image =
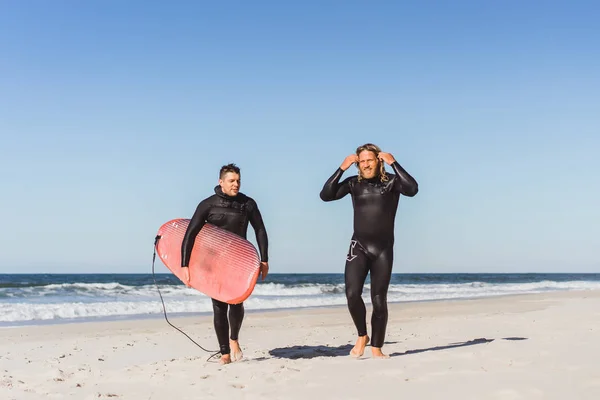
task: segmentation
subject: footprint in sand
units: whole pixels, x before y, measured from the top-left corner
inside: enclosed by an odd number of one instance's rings
[[[0,387],[12,388],[13,386],[12,380],[4,378],[5,379],[0,380]]]
[[[60,369],[58,369],[54,371],[53,375],[56,375],[51,379],[55,382],[63,382],[67,380],[73,376],[73,373],[66,373],[62,370]]]

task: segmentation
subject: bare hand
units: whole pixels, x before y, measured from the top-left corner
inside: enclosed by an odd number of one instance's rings
[[[262,277],[262,281],[263,280],[267,277],[269,269],[268,262],[261,262],[260,269],[260,273]]]
[[[190,282],[190,272],[188,267],[184,267],[183,270],[183,275],[184,277],[183,282],[187,287],[191,287]]]
[[[358,157],[356,154],[352,154],[348,156],[347,156],[341,165],[340,168],[345,171],[346,170],[355,163],[358,162]]]
[[[379,154],[379,158],[389,165],[390,165],[396,161],[392,154],[384,152],[380,152]]]

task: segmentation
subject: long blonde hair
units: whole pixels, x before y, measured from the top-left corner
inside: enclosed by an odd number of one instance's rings
[[[365,151],[369,151],[374,153],[376,157],[377,161],[379,165],[379,175],[381,182],[385,182],[389,180],[389,178],[385,170],[385,166],[383,161],[378,158],[379,154],[382,150],[376,145],[371,143],[367,143],[360,146],[356,149],[356,155],[358,156],[361,152]],[[360,182],[363,178],[359,166],[358,161],[356,164],[359,172],[358,175],[358,179]]]

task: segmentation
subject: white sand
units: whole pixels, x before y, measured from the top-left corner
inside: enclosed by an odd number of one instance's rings
[[[216,360],[206,361],[209,356],[168,324],[164,319],[91,323],[0,329],[0,399],[174,399],[374,399],[600,399],[600,292],[589,291],[517,296],[463,301],[396,304],[390,306],[387,340],[384,351],[393,357],[385,360],[371,359],[369,346],[362,359],[353,359],[347,355],[355,340],[355,332],[348,312],[344,307],[259,313],[247,312],[240,338],[245,354],[244,361],[222,366]],[[210,317],[170,319],[200,344],[212,350],[218,348]]]

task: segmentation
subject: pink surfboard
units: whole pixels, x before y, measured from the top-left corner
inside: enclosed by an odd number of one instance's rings
[[[196,237],[189,262],[191,287],[211,297],[229,304],[239,304],[250,296],[256,284],[260,268],[260,259],[255,247],[248,241],[237,235],[211,224],[206,223]],[[157,245],[157,253],[160,259],[171,272],[183,281],[183,272],[181,266],[181,247],[185,233],[190,221],[189,219],[174,219],[162,225],[158,231],[159,239]]]

